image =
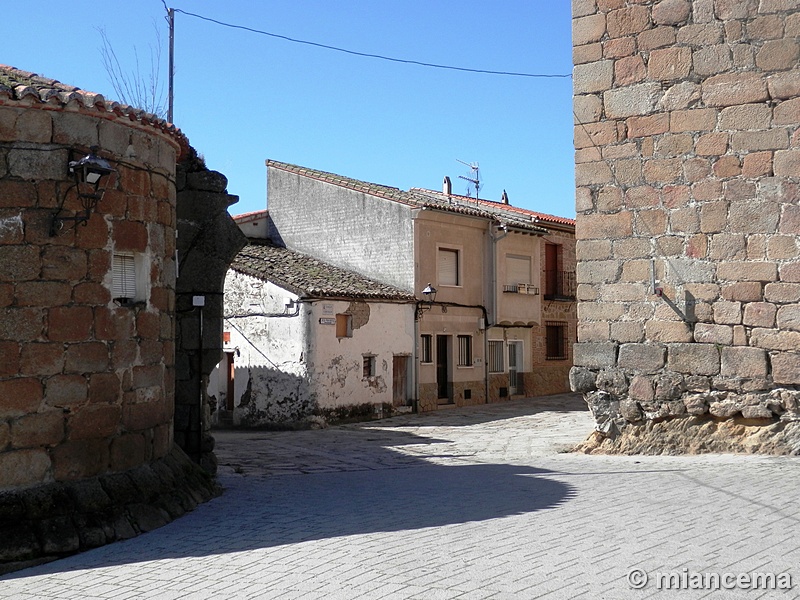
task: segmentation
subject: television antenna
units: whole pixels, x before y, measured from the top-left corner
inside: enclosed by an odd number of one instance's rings
[[[460,163],[470,168],[471,172],[471,176],[459,176],[459,178],[467,181],[475,186],[475,198],[478,199],[481,186],[480,180],[479,165],[477,162],[473,163],[469,163],[456,159]],[[468,187],[466,196],[471,198],[471,189],[472,188]]]

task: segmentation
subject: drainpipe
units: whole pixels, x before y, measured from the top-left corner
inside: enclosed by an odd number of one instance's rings
[[[419,358],[418,345],[420,337],[419,326],[419,321],[418,317],[419,313],[419,301],[414,306],[414,340],[412,345],[413,375],[413,390],[414,388],[413,413],[419,413],[419,400],[420,396],[419,383]]]
[[[489,267],[491,274],[491,288],[487,298],[490,300],[490,311],[491,319],[485,312],[484,347],[484,352],[485,398],[487,404],[489,401],[489,382],[488,351],[489,346],[488,333],[489,328],[497,323],[497,306],[498,302],[497,285],[497,243],[508,235],[508,230],[506,225],[499,225],[495,222],[489,224],[488,231],[490,242],[490,250]],[[494,232],[496,227],[504,233],[496,237]]]

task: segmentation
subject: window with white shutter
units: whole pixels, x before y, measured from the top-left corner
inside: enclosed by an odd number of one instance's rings
[[[506,284],[510,286],[516,286],[519,284],[531,284],[531,261],[530,257],[514,256],[508,255],[506,258]]]
[[[112,270],[113,279],[112,284],[112,297],[116,300],[130,301],[136,299],[137,285],[135,257],[131,254],[116,253],[113,255]]]
[[[446,249],[440,248],[438,251],[438,263],[439,285],[445,285],[456,286],[460,285],[459,276],[459,255],[458,250]]]

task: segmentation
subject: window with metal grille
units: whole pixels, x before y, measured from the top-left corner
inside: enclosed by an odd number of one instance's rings
[[[546,359],[551,360],[562,360],[567,358],[567,332],[568,330],[566,322],[545,322],[546,338]]]
[[[421,344],[420,361],[423,363],[433,363],[432,354],[432,335],[428,334],[421,334]]]
[[[363,358],[363,378],[375,377],[375,356],[369,355],[364,355]]]
[[[472,351],[472,335],[457,335],[458,343],[458,366],[472,366],[473,362]]]
[[[130,301],[135,299],[137,290],[136,271],[135,259],[133,254],[119,253],[114,253],[112,260],[112,296],[115,300],[126,301]]]
[[[504,342],[502,341],[492,341],[491,339],[488,343],[488,362],[489,372],[494,373],[502,373],[504,370],[504,348],[503,350]]]
[[[459,274],[459,254],[458,250],[440,248],[438,251],[438,265],[439,285],[445,285],[456,286],[460,285]]]

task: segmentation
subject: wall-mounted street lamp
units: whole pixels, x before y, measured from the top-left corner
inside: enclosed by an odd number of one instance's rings
[[[421,292],[424,299],[423,301],[417,303],[417,317],[421,318],[424,312],[431,309],[435,301],[437,290],[429,282],[426,287]]]
[[[106,189],[100,187],[104,178],[116,172],[108,161],[98,156],[99,146],[91,146],[89,154],[78,160],[69,160],[68,165],[68,173],[74,181],[74,187],[82,205],[83,212],[71,217],[60,217],[69,189],[65,194],[53,215],[50,227],[50,237],[55,236],[62,227],[65,221],[72,221],[86,225],[92,213],[103,196]]]

